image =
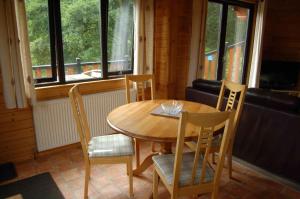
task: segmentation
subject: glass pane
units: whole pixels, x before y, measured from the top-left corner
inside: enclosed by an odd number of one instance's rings
[[[228,6],[227,28],[226,37],[225,49],[224,56],[223,79],[232,80],[230,81],[242,83],[244,60],[245,62],[245,51],[247,35],[249,16],[249,9],[236,6]]]
[[[133,65],[132,55],[133,51],[133,31],[134,27],[133,12],[133,0],[109,0],[108,23],[108,72],[115,72],[126,71],[131,70]]]
[[[48,2],[44,0],[26,0],[26,9],[28,28],[31,56],[33,68],[33,79],[52,78],[51,57],[50,42],[49,31],[48,8]]]
[[[72,81],[86,79],[98,78],[102,77],[101,57],[100,50],[101,46],[100,41],[100,0],[61,0],[61,12],[62,30],[64,54],[64,63],[65,67],[66,81]]]
[[[205,79],[212,80],[216,80],[217,78],[217,71],[218,63],[219,51],[220,35],[221,29],[222,5],[217,3],[212,2],[208,2],[208,9],[206,25],[205,48],[205,60],[203,72],[203,78]]]

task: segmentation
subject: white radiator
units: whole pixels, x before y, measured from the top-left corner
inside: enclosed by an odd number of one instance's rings
[[[79,142],[79,136],[77,132],[75,120],[71,111],[71,107],[68,97],[63,99],[61,99],[38,102],[33,108],[34,121],[37,144],[38,151],[42,151],[74,143]],[[115,108],[126,103],[125,90],[116,90],[118,91],[107,92],[87,95],[83,95],[83,99],[85,108],[91,131],[92,136],[96,136],[100,135],[109,134],[113,132],[106,122],[106,118],[109,112]],[[134,91],[130,94],[134,95]]]

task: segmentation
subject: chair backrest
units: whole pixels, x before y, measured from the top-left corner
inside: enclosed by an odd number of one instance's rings
[[[242,112],[247,87],[246,85],[240,84],[225,80],[224,81],[223,79],[221,88],[218,99],[217,106],[216,108],[221,111],[224,99],[225,91],[226,89],[230,91],[225,109],[225,111],[233,109],[235,106],[235,104],[238,93],[240,93],[239,96],[238,103],[236,107],[236,112],[233,125],[234,127],[234,135]]]
[[[125,75],[126,96],[127,102],[128,103],[132,102],[131,101],[130,96],[130,82],[136,83],[137,94],[137,98],[136,100],[138,101],[143,100],[141,101],[145,100],[145,89],[147,86],[147,82],[150,82],[151,92],[151,97],[152,101],[154,98],[155,84],[154,75],[150,74],[147,74],[143,75]]]
[[[211,113],[194,113],[182,112],[179,124],[177,140],[175,159],[174,166],[174,172],[173,174],[174,178],[173,184],[175,188],[179,186],[180,173],[182,165],[182,160],[184,144],[184,139],[186,131],[191,131],[191,126],[196,135],[194,136],[198,136],[195,153],[193,164],[193,168],[191,172],[191,178],[190,185],[195,185],[195,180],[199,159],[203,152],[203,148],[205,148],[205,151],[202,164],[202,171],[200,177],[199,185],[204,183],[205,175],[208,163],[208,157],[210,152],[213,136],[213,132],[217,129],[221,128],[225,125],[221,146],[219,156],[219,160],[217,163],[216,171],[214,175],[214,183],[219,183],[224,162],[225,154],[227,150],[229,142],[229,138],[232,132],[233,119],[235,114],[235,110],[230,111]]]
[[[90,133],[90,129],[88,125],[87,117],[85,112],[82,97],[79,92],[79,87],[80,86],[76,85],[72,87],[69,92],[69,97],[71,104],[73,115],[75,119],[77,127],[77,130],[79,134],[82,147],[85,159],[88,159],[88,144],[91,138]]]

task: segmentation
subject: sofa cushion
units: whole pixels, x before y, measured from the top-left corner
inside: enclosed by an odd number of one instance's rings
[[[219,94],[221,86],[221,82],[220,81],[212,80],[196,79],[198,80],[194,80],[192,84],[193,84],[193,88],[195,88],[195,89],[211,93],[215,94]]]
[[[274,92],[266,89],[250,88],[247,92],[246,96],[245,101],[246,102],[263,106],[271,108],[278,110],[285,111],[294,112],[298,112],[299,110],[300,104],[300,100],[298,97],[287,95],[289,94]]]
[[[296,113],[300,113],[300,98],[295,96],[291,96],[285,93],[281,93],[269,90],[270,89],[253,88],[249,88],[246,94],[245,102],[274,109],[276,110],[289,112]],[[189,89],[191,90],[195,89],[199,92],[188,92],[187,99],[194,101],[195,96],[191,96],[191,94],[195,94],[199,95],[200,92],[202,92],[218,96],[220,91],[221,83],[220,81],[198,79],[193,81],[193,88]],[[216,106],[211,104],[211,103],[204,99],[201,99],[203,103],[214,106]],[[229,94],[228,90],[226,88],[225,93],[225,101]],[[207,98],[207,95],[202,95]]]

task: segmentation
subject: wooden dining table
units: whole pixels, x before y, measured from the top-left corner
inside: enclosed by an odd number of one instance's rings
[[[149,151],[148,155],[141,164],[137,160],[136,168],[133,172],[134,175],[140,175],[144,171],[150,166],[152,165],[152,156],[161,153],[171,153],[172,143],[175,143],[177,139],[177,133],[179,121],[179,118],[173,117],[169,117],[157,115],[152,114],[153,110],[159,107],[163,103],[167,102],[169,100],[145,100],[147,101],[142,101],[126,104],[116,108],[109,113],[107,117],[107,121],[110,127],[116,131],[131,137],[136,138],[140,140],[149,141],[157,143],[161,145],[159,152]],[[207,105],[194,102],[186,101],[180,101],[183,105],[182,111],[204,113],[214,112],[219,111],[213,107]],[[190,127],[188,127],[185,139],[188,141],[193,139],[198,135],[191,125]],[[138,158],[140,152],[138,147],[136,151]]]

